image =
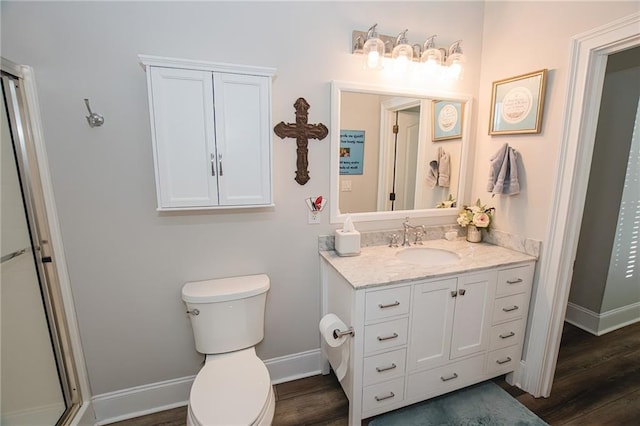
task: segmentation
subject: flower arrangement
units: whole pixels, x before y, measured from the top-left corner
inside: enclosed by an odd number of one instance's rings
[[[444,200],[438,204],[437,203],[436,208],[452,208],[456,207],[456,200],[451,193],[449,195],[448,199]]]
[[[461,227],[465,227],[469,225],[487,229],[488,232],[495,210],[494,206],[489,208],[481,203],[480,199],[478,199],[475,205],[465,206],[457,218],[457,222]]]

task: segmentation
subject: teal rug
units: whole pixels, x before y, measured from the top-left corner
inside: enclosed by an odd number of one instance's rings
[[[437,425],[458,426],[549,426],[495,383],[488,381],[476,385],[400,409],[377,417],[370,422],[368,426],[433,426]]]

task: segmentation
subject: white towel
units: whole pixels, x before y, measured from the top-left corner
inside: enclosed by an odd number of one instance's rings
[[[520,187],[518,179],[517,166],[518,153],[506,143],[490,158],[490,170],[487,191],[493,194],[514,195],[520,193]]]
[[[438,173],[438,179],[437,184],[441,187],[450,187],[450,155],[441,148],[439,150]]]
[[[438,162],[434,160],[430,162],[428,171],[427,172],[426,181],[427,185],[431,188],[433,188],[436,186],[438,179]]]

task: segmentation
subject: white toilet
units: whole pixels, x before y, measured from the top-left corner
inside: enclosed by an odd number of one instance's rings
[[[254,346],[264,338],[264,314],[266,294],[270,286],[269,276],[264,275],[245,276],[185,283],[182,290],[182,297],[190,315],[197,351],[206,355],[204,366],[197,375],[191,389],[188,409],[187,426],[232,426],[271,425],[275,408],[275,397],[266,365],[256,356]]]

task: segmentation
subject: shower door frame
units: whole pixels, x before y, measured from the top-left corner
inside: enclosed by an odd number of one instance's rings
[[[17,65],[1,57],[2,82],[4,87],[11,133],[16,154],[19,177],[21,184],[32,246],[35,253],[37,272],[43,297],[43,302],[51,336],[51,340],[66,408],[56,425],[78,424],[79,418],[88,411],[88,382],[81,349],[62,245],[44,147],[42,143],[35,85],[31,68]]]

